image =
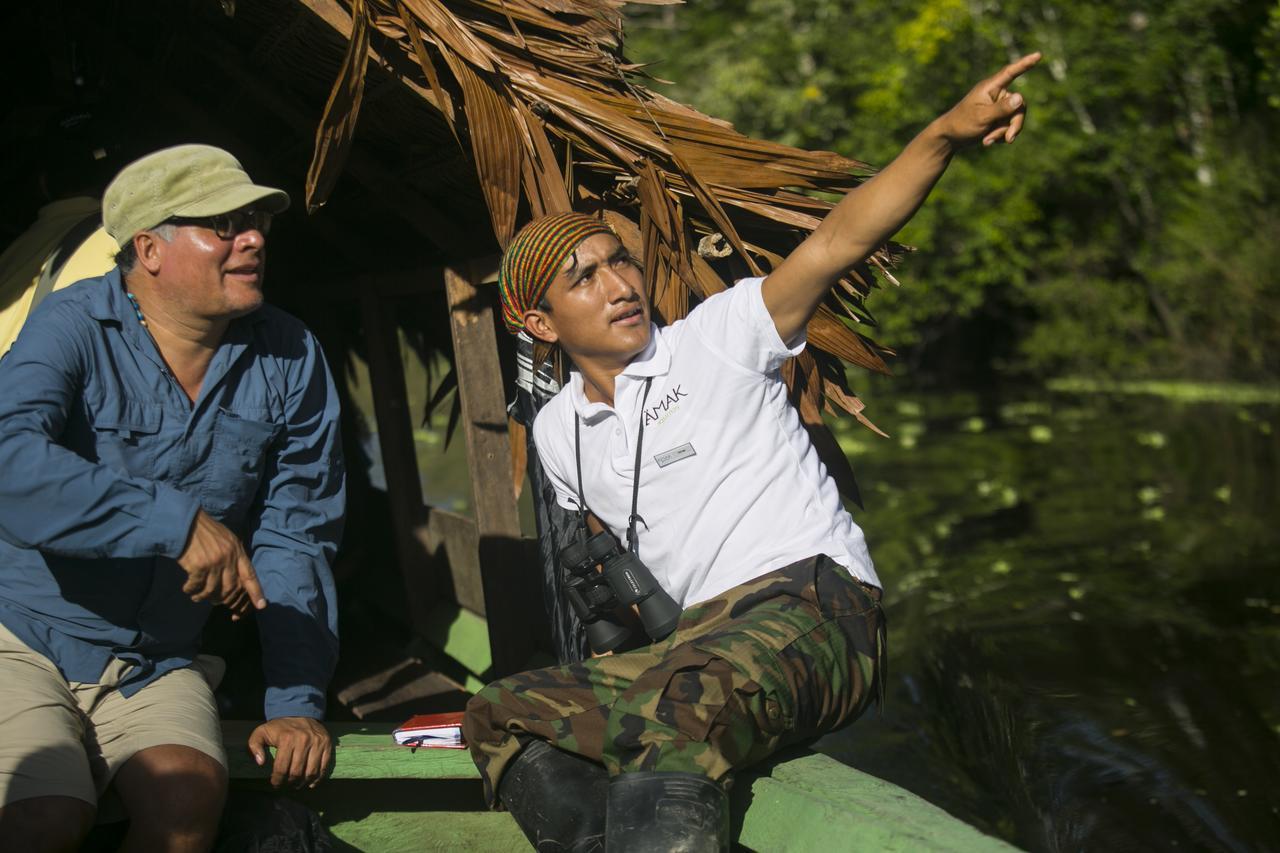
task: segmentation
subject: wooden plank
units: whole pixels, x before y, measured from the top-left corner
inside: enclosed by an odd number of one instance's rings
[[[841,763],[828,756],[804,750],[790,750],[778,757],[739,774],[731,794],[736,844],[757,850],[806,850],[955,851],[959,853],[1011,853],[1017,848],[977,830],[905,789]],[[413,750],[392,744],[390,724],[333,723],[328,726],[336,738],[333,780],[473,780],[479,777],[466,750]],[[264,779],[269,773],[255,764],[243,748],[254,722],[226,721],[223,726],[231,779]],[[417,814],[439,815],[428,802],[414,803]],[[467,829],[485,836],[490,825],[481,820]],[[351,788],[349,796],[359,796],[357,788]]]
[[[362,315],[369,361],[370,381],[396,545],[397,559],[404,585],[412,628],[421,635],[428,630],[430,610],[439,596],[427,544],[421,535],[426,528],[427,512],[422,496],[397,324],[390,305],[372,293],[361,296]]]
[[[540,572],[525,562],[517,504],[510,472],[510,452],[503,379],[498,359],[495,325],[495,288],[478,286],[497,263],[491,258],[483,263],[469,263],[445,269],[445,281],[461,404],[461,426],[465,437],[472,482],[485,615],[487,619],[493,664],[492,673],[496,678],[520,670],[534,649],[547,645],[545,615],[537,585]]]
[[[366,812],[359,817],[333,823],[330,827],[335,836],[358,851],[369,853],[423,853],[428,850],[455,853],[462,851],[519,851],[532,849],[509,812],[467,811],[386,811]],[[321,807],[320,812],[326,821],[334,810]],[[477,791],[474,798],[481,799],[481,794]]]
[[[441,556],[447,563],[452,582],[453,596],[457,604],[481,617],[485,616],[485,606],[479,559],[479,537],[475,521],[470,518],[432,506],[425,534],[428,546],[439,562]]]
[[[330,722],[325,724],[335,741],[332,779],[478,779],[478,774],[468,749],[408,748],[395,744],[391,733],[396,724],[386,723]],[[249,736],[258,723],[251,721],[223,721],[223,734],[228,760],[228,772],[232,779],[259,779],[270,777],[269,765],[259,768],[245,747]]]
[[[493,288],[478,289],[482,274],[478,265],[467,263],[445,268],[445,287],[450,309],[451,326],[462,411],[461,425],[465,434],[472,481],[476,523],[481,536],[508,536],[518,539],[521,535],[517,506],[509,472],[509,441],[503,379],[498,360]]]
[[[778,761],[755,767],[739,776],[732,793],[733,814],[743,816],[737,842],[754,850],[813,850],[938,851],[956,851],[960,853],[1008,853],[1017,849],[968,825],[911,792],[818,753],[789,751]]]

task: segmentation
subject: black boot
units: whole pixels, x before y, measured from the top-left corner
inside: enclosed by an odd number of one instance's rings
[[[607,853],[721,853],[729,850],[730,836],[728,795],[720,784],[700,774],[679,772],[646,772],[624,773],[613,778],[609,785],[606,840]]]
[[[542,853],[600,853],[604,848],[605,813],[608,788],[608,774],[604,768],[588,760],[556,748],[541,740],[532,740],[506,769],[498,785],[498,796],[536,850]]]

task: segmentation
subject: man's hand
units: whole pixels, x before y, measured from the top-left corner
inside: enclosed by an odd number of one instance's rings
[[[1020,76],[1040,61],[1041,53],[1035,52],[1007,65],[993,76],[979,83],[963,98],[937,121],[938,131],[957,148],[982,140],[982,145],[989,145],[1002,140],[1006,143],[1012,143],[1021,130],[1025,119],[1026,107],[1022,95],[1009,92],[1009,86]]]
[[[185,547],[177,562],[189,576],[182,590],[191,596],[193,601],[216,599],[231,609],[233,620],[237,620],[252,606],[257,609],[264,609],[267,603],[255,572],[242,543],[234,533],[200,509],[196,515]]]
[[[273,761],[270,781],[273,787],[280,787],[286,783],[295,788],[306,786],[313,788],[326,776],[332,763],[332,742],[329,734],[321,721],[305,717],[281,717],[263,723],[252,732],[248,740],[248,747],[258,766],[264,766],[268,758],[268,747],[275,747],[276,751]]]

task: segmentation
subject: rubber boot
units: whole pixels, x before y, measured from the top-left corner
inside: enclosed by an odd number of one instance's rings
[[[730,849],[730,832],[728,794],[720,784],[700,774],[679,772],[645,772],[624,773],[614,777],[609,784],[607,813],[606,846],[608,853],[721,853]]]
[[[588,760],[556,748],[541,740],[532,740],[506,769],[498,784],[498,796],[538,853],[601,853],[604,848],[605,815],[608,790],[608,774],[604,768]]]

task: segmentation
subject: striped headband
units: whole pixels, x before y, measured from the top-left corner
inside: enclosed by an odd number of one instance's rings
[[[504,323],[513,335],[524,329],[524,313],[535,308],[546,292],[566,258],[586,239],[597,234],[615,234],[604,221],[580,213],[568,212],[535,219],[519,231],[504,253],[499,272],[499,283]]]

